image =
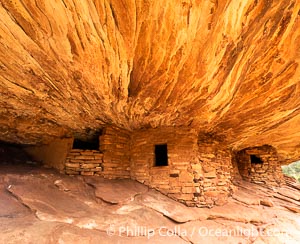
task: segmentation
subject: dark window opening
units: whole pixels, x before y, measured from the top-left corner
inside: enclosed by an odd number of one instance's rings
[[[263,164],[263,162],[261,158],[255,155],[250,155],[250,159],[252,164]]]
[[[160,145],[155,145],[155,166],[168,166],[168,155],[167,144],[164,144]]]
[[[96,137],[95,138],[87,140],[75,139],[74,140],[73,145],[73,149],[77,149],[90,150],[99,150],[99,139],[100,138]]]

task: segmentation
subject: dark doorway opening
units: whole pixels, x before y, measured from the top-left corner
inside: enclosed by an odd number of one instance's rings
[[[263,162],[261,158],[255,155],[250,155],[250,158],[251,164],[263,164]]]
[[[168,153],[167,144],[162,144],[158,145],[155,145],[155,166],[168,166]]]

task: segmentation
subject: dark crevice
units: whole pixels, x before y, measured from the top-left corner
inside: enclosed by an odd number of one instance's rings
[[[128,87],[128,97],[132,97],[133,95],[133,91],[132,87],[134,82],[133,79],[133,71],[131,71],[130,74],[130,81]]]
[[[109,5],[111,9],[112,15],[113,18],[116,25],[117,29],[119,29],[119,25],[115,11],[111,3]]]
[[[62,0],[62,2],[66,9],[67,8],[68,8],[65,2],[65,0]]]
[[[41,220],[37,217],[36,213],[37,211],[33,209],[31,209],[28,205],[24,203],[20,197],[13,192],[9,190],[12,186],[10,184],[6,189],[7,192],[15,199],[16,199],[16,201],[23,205],[26,209],[28,209],[30,213],[33,213],[35,218],[39,220]]]

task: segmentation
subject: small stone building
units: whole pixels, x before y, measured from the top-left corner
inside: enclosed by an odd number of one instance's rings
[[[66,157],[65,170],[66,174],[96,175],[111,179],[122,178],[131,178],[158,190],[169,197],[184,203],[189,206],[196,206],[200,207],[224,204],[231,191],[231,154],[229,150],[223,149],[214,140],[200,140],[199,136],[195,130],[185,127],[176,128],[172,127],[168,127],[144,129],[131,132],[115,127],[107,127],[103,131],[100,137],[100,145],[98,150],[76,149],[71,149]]]
[[[247,148],[242,150],[237,153],[236,158],[238,169],[240,174],[244,180],[255,183],[260,184],[264,184],[272,186],[278,186],[283,180],[283,176],[281,166],[278,160],[276,149],[268,145],[263,145],[265,146]]]
[[[99,138],[98,150],[78,149],[80,148],[72,149],[70,150],[66,158],[65,173],[72,175],[76,174],[87,175],[97,175],[102,176],[106,178],[112,179],[123,178],[130,178],[130,135],[128,131],[114,127],[106,127],[102,132]]]

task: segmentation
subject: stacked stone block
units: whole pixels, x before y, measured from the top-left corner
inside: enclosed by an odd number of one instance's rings
[[[231,178],[230,173],[231,167],[231,153],[227,150],[222,150],[212,143],[204,145],[198,146],[198,135],[194,130],[184,127],[177,128],[171,127],[166,127],[155,129],[147,129],[133,132],[131,146],[131,178],[139,181],[147,185],[156,189],[170,197],[184,203],[189,206],[195,206],[202,207],[225,203],[228,196],[231,190]],[[155,159],[154,147],[158,144],[167,144],[168,148],[168,166],[163,166],[155,167]]]
[[[197,143],[197,133],[189,128],[179,127],[181,128],[167,127],[155,129],[146,129],[133,132],[131,144],[131,178],[139,181],[151,187],[156,189],[172,198],[188,204],[192,200],[195,190],[192,173],[190,167],[191,162],[196,161]],[[162,144],[167,144],[168,154],[168,166],[155,166],[155,145],[159,145]]]
[[[65,164],[65,173],[69,175],[91,175],[89,176],[96,175],[100,175],[102,174],[103,166],[103,155],[100,151],[96,150],[90,150],[72,149],[67,155],[66,161]]]
[[[100,150],[85,150],[73,149],[68,154],[64,169],[67,174],[98,175],[111,179],[123,178],[131,178],[158,190],[168,196],[189,206],[208,207],[215,205],[223,205],[232,191],[232,176],[236,177],[240,174],[244,179],[256,183],[265,183],[269,185],[278,185],[281,181],[283,176],[275,148],[267,146],[244,149],[236,154],[233,161],[231,151],[224,147],[224,143],[220,143],[221,138],[217,138],[213,135],[198,135],[196,131],[187,127],[165,127],[145,129],[131,132],[115,127],[106,127],[100,137]],[[155,145],[161,145],[166,143],[168,152],[168,166],[155,166]],[[250,155],[255,155],[262,160],[263,164],[253,164],[250,160]]]
[[[218,143],[212,142],[207,142],[199,141],[199,158],[200,164],[192,165],[193,170],[194,174],[194,182],[198,183],[197,187],[197,191],[194,195],[194,201],[196,202],[196,206],[201,207],[217,205],[222,205],[227,202],[227,198],[231,195],[232,191],[231,171],[232,171],[231,155],[230,151],[221,147]]]
[[[280,163],[279,163],[277,154],[276,149],[270,146],[266,145],[261,147],[257,147],[247,148],[238,152],[236,156],[237,163],[239,171],[243,179],[254,183],[261,184],[265,184],[271,186],[276,186],[280,185],[283,180],[283,175]],[[258,157],[262,160],[262,163],[260,164],[251,163],[250,155],[254,155]]]
[[[103,131],[102,135],[100,137],[100,150],[103,154],[103,174],[102,174],[105,178],[114,179],[122,178],[122,179],[126,178],[130,178],[130,134],[127,130],[121,129],[117,127],[106,127]]]

